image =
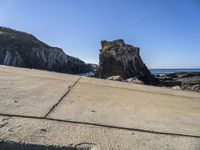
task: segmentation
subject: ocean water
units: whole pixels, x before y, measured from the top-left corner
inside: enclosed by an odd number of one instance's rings
[[[182,69],[178,68],[180,69],[150,69],[151,73],[155,75],[166,74],[171,73],[186,72],[200,72],[200,68],[196,68]]]

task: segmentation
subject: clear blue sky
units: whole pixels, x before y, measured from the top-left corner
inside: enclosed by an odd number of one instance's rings
[[[39,39],[52,46],[60,47],[68,54],[79,58],[89,63],[98,63],[98,59],[101,40],[112,40],[120,38],[124,39],[127,43],[141,48],[141,55],[144,61],[149,68],[183,68],[200,67],[200,0],[0,0],[0,25],[9,27],[30,33],[34,35]]]

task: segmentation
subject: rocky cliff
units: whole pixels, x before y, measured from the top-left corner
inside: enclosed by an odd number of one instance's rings
[[[92,71],[92,69],[91,65],[86,64],[82,61],[77,58],[72,57],[65,54],[62,49],[54,47],[50,47],[50,46],[40,41],[32,35],[22,32],[11,29],[10,28],[0,27],[0,64],[12,66],[31,68],[39,69],[43,69],[47,70],[60,72],[65,73],[75,74],[84,73]]]
[[[140,56],[140,48],[125,44],[124,40],[119,39],[111,42],[107,41],[101,41],[102,49],[100,49],[99,64],[99,70],[98,74],[100,78],[107,78],[114,75],[119,75],[124,79],[135,77],[142,81],[146,84],[155,84],[155,79],[146,66],[143,62]]]

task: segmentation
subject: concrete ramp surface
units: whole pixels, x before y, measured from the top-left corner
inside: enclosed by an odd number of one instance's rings
[[[136,150],[163,149],[200,150],[200,93],[188,92],[161,88],[150,86],[140,85],[97,79],[70,75],[44,71],[29,69],[0,66],[0,150],[41,150],[45,149],[52,150],[65,150],[69,149],[88,150]]]

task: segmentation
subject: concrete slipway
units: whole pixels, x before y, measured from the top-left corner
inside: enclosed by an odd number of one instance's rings
[[[46,149],[51,150],[55,149],[62,150],[72,149],[77,150],[134,150],[165,149],[170,150],[174,149],[189,150],[200,150],[200,93],[180,91],[149,86],[139,85],[89,78],[36,70],[10,67],[0,66],[0,150],[41,150]]]

